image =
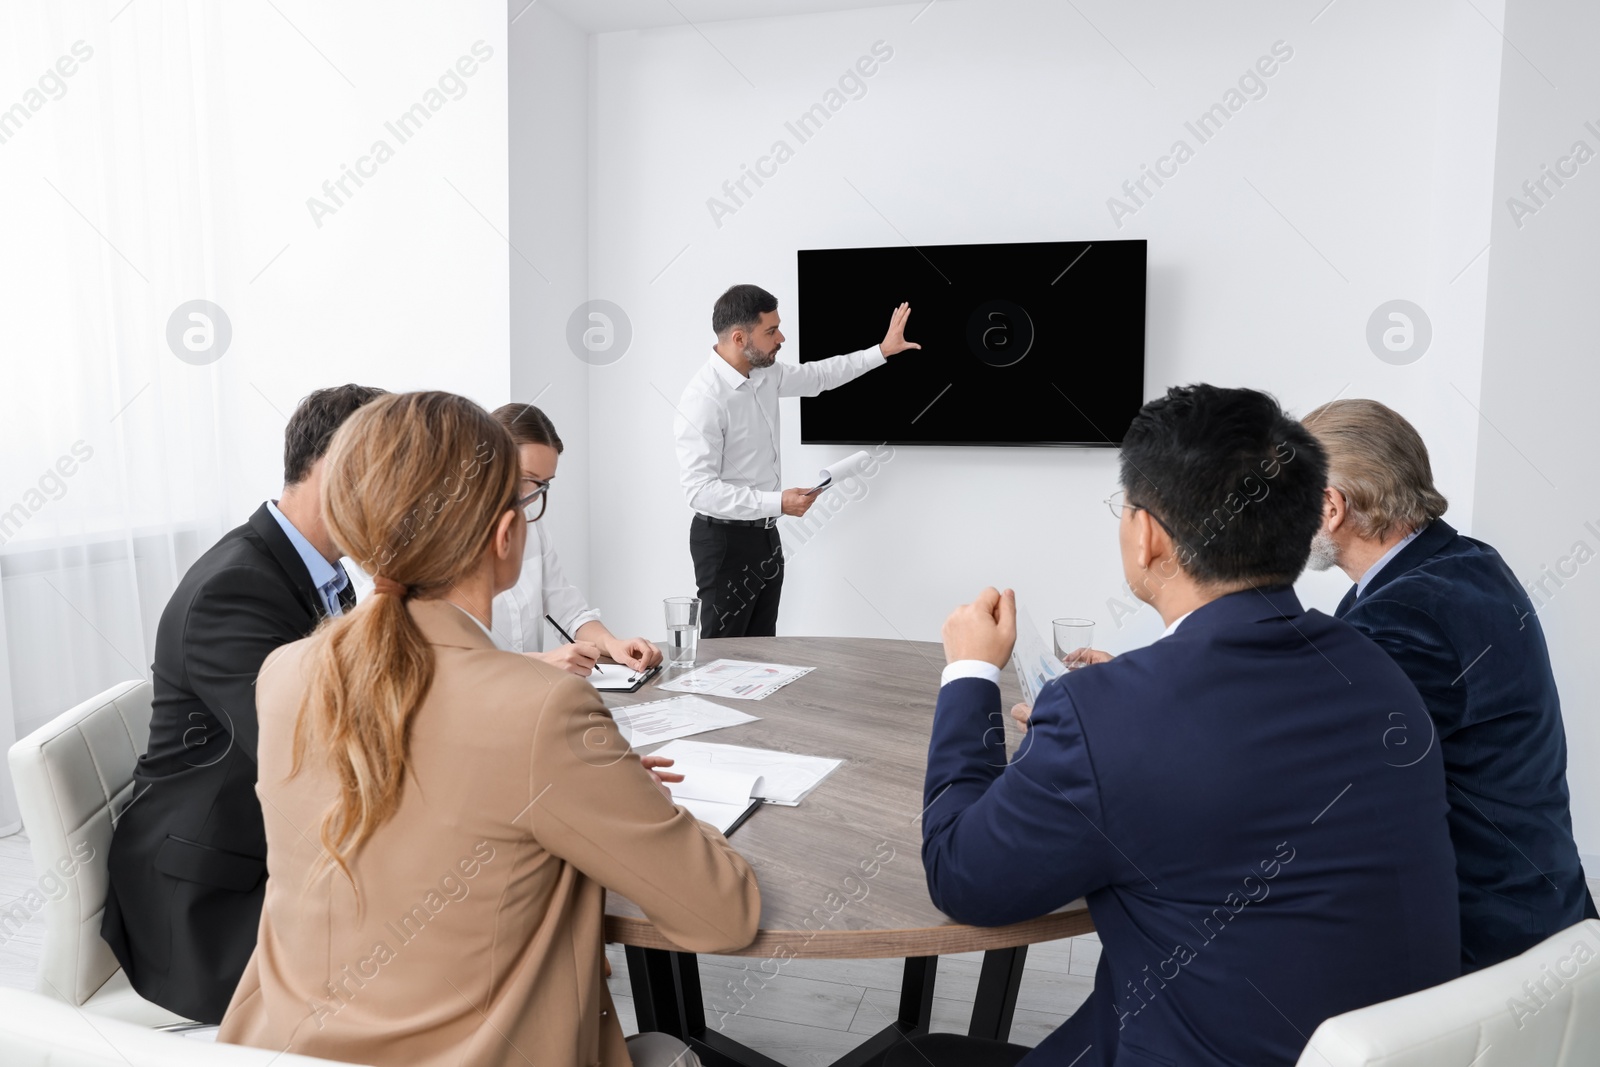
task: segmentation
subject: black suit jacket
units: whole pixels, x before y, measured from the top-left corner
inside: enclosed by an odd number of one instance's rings
[[[266,874],[263,818],[256,792],[257,725],[254,684],[262,663],[273,650],[310,634],[325,613],[304,562],[264,504],[245,524],[228,533],[188,570],[162,613],[156,640],[152,721],[148,746],[135,771],[133,797],[115,826],[109,858],[110,880],[102,933],[140,996],[192,1020],[219,1024],[256,942]],[[354,602],[347,586],[345,606]]]
[[[1336,613],[1383,648],[1408,676],[1427,704],[1436,734],[1406,738],[1395,754],[1437,743],[1443,753],[1459,887],[1463,971],[1472,971],[1504,961],[1595,912],[1572,833],[1566,772],[1567,755],[1560,702],[1542,629],[1529,597],[1493,547],[1464,536],[1442,520],[1435,520],[1376,574],[1358,599],[1352,587]]]

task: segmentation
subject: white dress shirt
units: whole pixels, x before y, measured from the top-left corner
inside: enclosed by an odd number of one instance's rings
[[[544,652],[545,615],[549,614],[568,634],[575,637],[578,629],[586,623],[600,618],[600,613],[589,606],[580,591],[566,578],[543,522],[529,523],[528,543],[520,576],[516,585],[495,597],[493,601],[493,631],[510,650],[518,652]]]
[[[747,379],[714,351],[685,387],[673,426],[682,482],[690,508],[711,517],[745,520],[781,516],[782,487],[779,448],[779,397],[813,396],[849,382],[887,361],[876,346],[866,350],[801,364],[780,361],[767,368],[753,368]]]

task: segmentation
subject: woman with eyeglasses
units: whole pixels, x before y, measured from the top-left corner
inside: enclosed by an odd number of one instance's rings
[[[512,403],[496,409],[493,416],[508,429],[517,445],[521,471],[519,498],[529,523],[525,564],[517,585],[494,598],[493,628],[512,649],[585,677],[603,655],[638,672],[661,663],[662,651],[645,638],[620,638],[611,633],[577,588],[566,578],[547,530],[539,521],[545,510],[563,446],[549,418],[534,405]],[[568,641],[550,651],[543,649],[547,614]]]

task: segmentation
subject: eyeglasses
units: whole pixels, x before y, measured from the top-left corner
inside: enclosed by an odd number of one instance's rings
[[[536,486],[533,490],[517,498],[514,502],[514,506],[522,511],[528,524],[538,521],[544,513],[548,504],[548,493],[551,483],[547,481],[541,482],[529,479]]]
[[[1119,490],[1104,501],[1113,516],[1120,521],[1123,510],[1128,508],[1144,511],[1162,527],[1175,542],[1179,540],[1168,524],[1152,511],[1144,506],[1131,503],[1126,500],[1126,490]]]

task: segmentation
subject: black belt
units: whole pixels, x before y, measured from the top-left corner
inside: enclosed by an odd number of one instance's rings
[[[777,517],[744,520],[723,518],[697,513],[696,518],[713,524],[730,526],[764,528],[769,529],[774,528],[777,523]]]

